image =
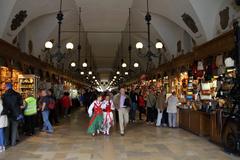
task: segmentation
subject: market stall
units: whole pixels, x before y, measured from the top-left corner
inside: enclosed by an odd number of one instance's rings
[[[5,85],[7,82],[11,82],[13,85],[14,90],[17,90],[18,92],[19,86],[18,77],[21,73],[20,71],[6,67],[2,66],[3,67],[0,67],[0,94],[1,95],[4,93],[5,89]]]

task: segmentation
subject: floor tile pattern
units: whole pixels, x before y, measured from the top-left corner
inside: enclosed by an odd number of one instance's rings
[[[210,142],[206,139],[197,136],[181,129],[157,128],[152,126],[148,126],[142,122],[137,122],[139,123],[129,125],[125,136],[123,138],[119,135],[117,127],[113,129],[112,136],[100,136],[92,137],[86,134],[86,130],[88,123],[88,119],[84,112],[77,111],[76,113],[72,115],[72,118],[64,120],[60,126],[55,127],[55,133],[53,134],[40,133],[36,136],[30,137],[18,144],[17,146],[9,148],[6,152],[0,154],[0,160],[236,160],[240,158],[224,153],[222,148]]]

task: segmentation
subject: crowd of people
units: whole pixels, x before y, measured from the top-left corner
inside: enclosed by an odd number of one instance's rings
[[[89,125],[87,132],[93,136],[102,133],[105,135],[110,135],[110,129],[114,126],[115,122],[119,122],[119,129],[121,136],[124,136],[126,128],[129,122],[134,124],[137,119],[137,111],[139,114],[139,121],[145,121],[149,125],[154,125],[157,127],[169,127],[173,128],[177,127],[176,123],[178,99],[174,91],[170,97],[166,98],[166,93],[164,89],[156,91],[152,88],[145,90],[135,89],[127,90],[123,87],[119,89],[119,93],[115,92],[111,92],[99,93],[94,90],[87,90],[79,96],[79,102],[77,106],[81,105],[86,107],[86,110],[90,118]],[[41,131],[51,134],[55,131],[53,126],[59,124],[60,117],[66,118],[70,117],[71,109],[73,105],[69,92],[65,92],[60,99],[56,99],[52,90],[51,89],[47,90],[43,89],[39,90],[37,97],[36,99],[31,92],[27,92],[23,98],[18,92],[14,91],[11,83],[6,83],[6,90],[0,99],[0,152],[4,151],[6,146],[15,146],[19,140],[19,133],[29,136],[36,134],[37,127]]]
[[[13,90],[13,85],[10,83],[6,83],[5,88],[5,93],[1,96],[0,101],[0,152],[5,151],[5,146],[15,146],[20,139],[20,135],[29,136],[35,135],[38,128],[41,132],[45,132],[51,135],[54,131],[53,125],[58,125],[61,115],[64,115],[64,119],[65,118],[69,117],[71,112],[70,112],[72,105],[72,101],[70,97],[68,92],[64,92],[64,94],[61,99],[56,99],[51,89],[45,90],[47,89],[39,89],[36,99],[32,92],[28,92],[22,96],[17,92]]]
[[[114,121],[118,121],[119,125],[120,135],[124,136],[126,127],[128,123],[136,123],[136,114],[138,110],[139,116],[139,120],[144,122],[144,118],[148,125],[154,125],[157,127],[164,127],[177,128],[177,108],[179,101],[174,91],[169,97],[166,97],[166,93],[164,89],[157,91],[151,88],[144,91],[142,91],[139,89],[125,90],[124,88],[120,88],[119,92],[113,96],[113,93],[107,93],[101,94],[95,93],[95,98],[87,110],[88,114],[91,119],[89,123],[88,133],[94,136],[103,132],[103,134],[109,135],[110,129]],[[113,117],[114,109],[116,114]],[[115,116],[116,120],[113,120]]]

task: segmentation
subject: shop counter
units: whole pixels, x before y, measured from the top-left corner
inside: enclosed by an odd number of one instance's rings
[[[210,128],[210,140],[215,143],[220,144],[221,144],[221,135],[222,137],[221,133],[221,129],[219,125],[217,125],[217,114],[215,110],[214,112],[212,112],[210,117],[211,121]]]
[[[182,128],[200,136],[209,136],[210,134],[210,114],[205,112],[196,111],[185,109],[180,109],[179,114],[179,126]]]
[[[190,110],[186,109],[180,109],[179,112],[179,127],[183,128],[184,129],[189,130],[189,126],[190,122],[189,124],[190,116]]]

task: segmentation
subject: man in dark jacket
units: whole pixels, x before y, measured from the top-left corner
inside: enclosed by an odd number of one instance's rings
[[[129,116],[130,116],[130,122],[134,123],[136,118],[137,103],[137,99],[138,95],[134,89],[132,89],[131,93],[130,91],[130,96],[132,104],[131,104]]]
[[[3,105],[3,110],[2,114],[6,114],[8,116],[9,122],[9,126],[7,127],[5,137],[6,135],[6,145],[10,144],[9,143],[9,138],[11,138],[11,144],[12,146],[16,145],[16,141],[18,137],[18,127],[19,119],[20,121],[23,117],[23,115],[21,113],[21,108],[23,108],[23,102],[22,98],[20,94],[13,90],[13,87],[11,83],[6,83],[5,88],[6,86],[6,91],[3,95],[2,97]],[[10,134],[10,129],[11,131],[11,137]],[[10,128],[11,126],[11,130]]]

